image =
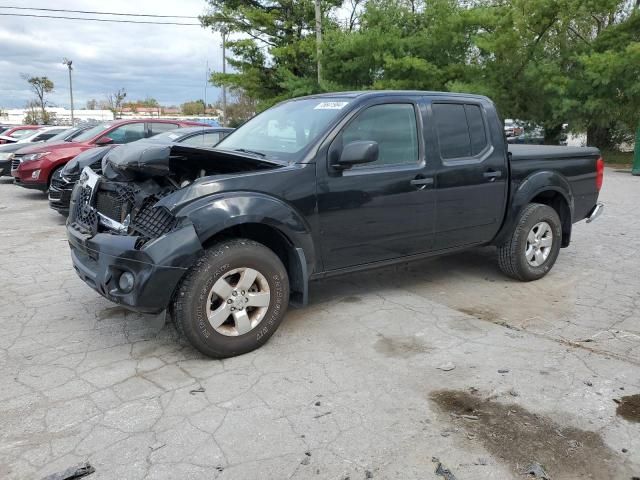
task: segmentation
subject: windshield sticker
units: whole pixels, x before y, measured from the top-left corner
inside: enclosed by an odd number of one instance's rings
[[[314,107],[315,110],[323,109],[334,110],[339,110],[341,109],[349,103],[347,102],[341,102],[335,101],[333,102],[323,102]]]

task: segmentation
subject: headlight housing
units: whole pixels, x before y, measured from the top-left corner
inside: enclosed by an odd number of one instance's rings
[[[3,161],[10,160],[13,158],[14,154],[15,153],[0,152],[0,161]]]
[[[41,152],[39,153],[35,153],[26,155],[22,157],[22,161],[25,162],[38,160],[50,154],[52,152]]]

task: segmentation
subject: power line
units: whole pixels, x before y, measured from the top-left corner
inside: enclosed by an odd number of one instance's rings
[[[61,19],[66,20],[74,20],[89,21],[104,22],[119,23],[142,24],[170,25],[189,26],[203,26],[199,23],[190,23],[168,22],[146,21],[125,20],[105,19],[82,17],[55,16],[51,15],[22,14],[11,13],[0,13],[0,16],[26,17],[39,18]]]
[[[27,10],[53,12],[72,13],[91,14],[104,15],[123,16],[142,17],[165,18],[173,18],[196,19],[199,17],[194,16],[172,15],[143,14],[109,12],[99,11],[70,10],[64,9],[40,8],[36,8],[12,6],[0,6],[0,9]]]

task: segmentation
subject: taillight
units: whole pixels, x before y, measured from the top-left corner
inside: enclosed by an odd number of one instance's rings
[[[601,188],[602,187],[604,174],[604,161],[602,157],[599,157],[596,163],[596,187],[599,192]]]

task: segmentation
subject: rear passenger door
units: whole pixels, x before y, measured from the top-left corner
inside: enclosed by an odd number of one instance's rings
[[[487,242],[497,233],[502,221],[507,192],[508,173],[504,148],[499,142],[505,143],[490,127],[488,113],[481,101],[445,101],[433,100],[430,107],[432,151],[440,163],[436,176],[435,191],[437,208],[435,234],[435,250]]]

